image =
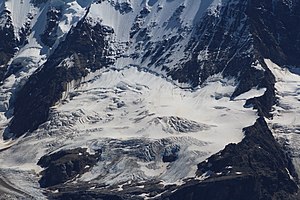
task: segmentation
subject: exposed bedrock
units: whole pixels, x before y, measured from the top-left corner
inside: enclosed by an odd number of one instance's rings
[[[45,155],[39,160],[37,164],[46,169],[41,173],[42,177],[39,182],[41,187],[48,187],[63,183],[76,177],[86,172],[96,164],[99,160],[101,155],[101,151],[97,152],[96,154],[92,155],[86,152],[87,149],[81,148],[75,148],[77,149],[63,150],[59,151],[55,153],[49,155]]]

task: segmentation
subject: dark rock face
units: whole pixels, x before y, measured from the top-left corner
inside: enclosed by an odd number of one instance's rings
[[[102,67],[108,66],[114,62],[109,56],[113,53],[109,48],[109,45],[105,38],[112,34],[113,30],[107,27],[98,24],[92,27],[84,19],[77,24],[77,26],[70,31],[65,40],[59,45],[54,53],[49,58],[42,68],[35,72],[29,79],[18,94],[14,106],[14,117],[8,129],[13,135],[4,135],[4,138],[18,137],[28,131],[32,131],[38,128],[38,126],[47,120],[50,107],[60,100],[62,94],[66,89],[67,83],[73,80],[77,80],[87,75],[89,70],[94,71]],[[70,59],[74,66],[69,67],[64,59]]]
[[[250,17],[251,23],[251,31],[254,37],[255,46],[257,46],[259,51],[265,58],[269,58],[278,64],[283,65],[300,65],[300,28],[299,24],[300,16],[300,2],[297,0],[293,1],[289,1],[275,0],[277,1],[267,0],[262,1],[256,0],[251,0],[248,5],[247,13]]]
[[[252,34],[250,15],[248,13],[249,6],[249,1],[244,0],[242,1],[228,1],[223,7],[219,8],[220,12],[220,16],[210,15],[206,15],[194,32],[194,36],[186,50],[187,55],[191,54],[189,59],[180,66],[174,71],[170,71],[169,75],[181,82],[188,82],[195,86],[201,85],[210,76],[217,73],[221,73],[226,77],[236,77],[237,82],[237,86],[231,97],[233,99],[239,95],[255,87],[268,89],[262,97],[255,98],[248,101],[246,105],[251,105],[258,110],[258,115],[271,117],[270,111],[275,102],[275,87],[274,89],[275,78],[265,64],[263,60],[263,56],[259,53],[259,47],[254,45],[255,39]],[[265,70],[259,70],[250,66],[258,61]],[[234,19],[233,21],[228,19]]]
[[[288,172],[296,178],[296,174],[287,155],[282,151],[280,147],[276,142],[268,128],[266,123],[263,118],[259,118],[254,125],[244,129],[246,135],[242,142],[238,144],[231,144],[219,153],[212,156],[198,165],[198,176],[206,173],[210,177],[204,181],[199,183],[191,182],[187,184],[169,196],[163,199],[185,199],[190,200],[199,199],[222,200],[231,199],[248,200],[295,199],[295,195],[298,189],[295,181],[290,178]]]
[[[255,97],[247,100],[245,106],[253,106],[253,108],[257,110],[259,116],[264,116],[269,118],[273,116],[270,113],[272,106],[276,103],[275,88],[275,78],[271,71],[267,68],[266,64],[261,59],[261,64],[264,68],[265,70],[260,72],[260,80],[256,80],[259,84],[256,86],[259,88],[266,88],[266,92],[262,96],[258,97]],[[255,79],[255,77],[250,73],[243,73],[244,79],[240,81],[239,86],[232,96],[234,96],[238,94],[242,91],[248,90],[246,89],[250,86],[248,86],[248,80]]]
[[[42,35],[41,34],[41,39],[43,43],[50,47],[54,44],[57,38],[57,34],[56,34],[58,26],[59,21],[62,16],[61,11],[57,9],[53,8],[47,12],[47,24],[46,29]]]
[[[255,186],[255,179],[250,176],[242,175],[244,176],[228,176],[228,179],[224,178],[225,179],[216,179],[208,181],[205,181],[201,183],[190,183],[178,190],[168,197],[164,197],[161,199],[176,200],[199,200],[197,199],[210,200],[258,200],[259,198],[254,190]]]
[[[112,186],[106,185],[100,185],[93,183],[69,183],[62,185],[58,185],[50,189],[59,191],[57,193],[49,192],[47,195],[48,199],[62,200],[69,199],[75,199],[73,200],[82,199],[108,199],[137,200],[142,200],[146,198],[142,195],[147,193],[149,198],[160,199],[158,196],[159,194],[170,191],[175,190],[177,186],[175,184],[171,185],[165,186],[158,181],[154,180],[150,180],[146,182],[131,182],[123,183],[122,185],[123,190],[120,190],[120,187],[117,185]]]
[[[97,163],[100,158],[101,151],[100,151],[94,155],[90,155],[90,154],[86,152],[86,149],[78,148],[76,149],[68,150],[64,150],[48,155],[43,156],[38,162],[37,164],[46,169],[42,173],[42,177],[39,182],[42,187],[48,187],[63,183],[73,178],[86,172]]]
[[[132,11],[132,7],[131,7],[130,3],[126,2],[120,2],[122,3],[116,2],[117,3],[112,2],[112,4],[116,4],[114,6],[116,10],[117,10],[122,14],[127,13]]]
[[[250,66],[254,59],[251,48],[252,44],[249,26],[247,22],[247,19],[244,14],[247,7],[247,0],[240,1],[230,1],[220,8],[219,7],[220,16],[210,15],[205,15],[201,21],[198,27],[194,30],[193,37],[185,51],[191,58],[179,66],[177,70],[168,73],[175,79],[177,79],[181,82],[189,82],[194,86],[201,84],[211,75],[221,72],[228,76],[235,76],[242,71],[247,70]],[[235,20],[232,21],[228,20],[231,18]]]
[[[25,45],[27,41],[27,37],[30,31],[30,20],[32,20],[32,16],[29,14],[27,17],[27,22],[24,23],[22,28],[17,33],[19,37],[17,39],[14,30],[13,23],[12,25],[11,12],[8,10],[4,10],[0,15],[0,20],[5,23],[1,25],[0,30],[0,82],[11,75],[19,71],[23,66],[18,66],[10,65],[9,69],[8,67],[8,63],[13,57],[20,47]]]
[[[1,27],[0,28],[0,82],[4,79],[7,68],[7,64],[8,62],[13,56],[16,50],[15,49],[18,45],[18,41],[15,39],[14,30],[12,23],[12,21],[10,15],[10,11],[4,10],[0,15],[1,20],[5,21],[5,24]]]
[[[164,163],[165,162],[173,162],[177,160],[178,158],[178,154],[180,150],[180,147],[176,145],[174,146],[169,146],[165,148],[162,159]]]

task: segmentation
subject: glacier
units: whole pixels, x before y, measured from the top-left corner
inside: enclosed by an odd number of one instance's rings
[[[224,159],[223,153],[245,144],[256,130],[267,133],[262,121],[266,121],[274,137],[284,150],[277,151],[290,153],[295,170],[299,175],[298,140],[298,102],[299,70],[295,67],[287,67],[276,60],[277,56],[269,55],[263,46],[267,41],[256,28],[256,22],[249,13],[257,2],[226,0],[81,0],[7,0],[0,2],[0,31],[14,36],[11,49],[0,68],[0,192],[4,193],[3,198],[20,199],[24,198],[45,199],[59,195],[71,188],[88,188],[87,191],[99,191],[109,195],[121,194],[127,198],[148,199],[181,198],[171,196],[184,191],[186,185],[205,184],[217,177],[233,177],[243,181],[249,171],[238,170],[229,158],[224,171],[214,171],[209,168],[219,167],[218,159]],[[38,164],[44,155],[58,155],[78,148],[93,156],[101,153],[95,166],[83,166],[82,172],[71,176],[60,184],[41,189],[41,181],[47,169]],[[296,179],[293,166],[288,166],[288,157],[284,157],[277,172],[289,176],[287,181],[294,192]],[[258,145],[257,149],[265,152],[269,150]],[[127,196],[134,190],[138,190],[135,195]],[[292,10],[294,6],[283,4]],[[36,117],[33,112],[42,112]],[[273,2],[274,9],[279,3]],[[258,6],[258,11],[265,11]]]

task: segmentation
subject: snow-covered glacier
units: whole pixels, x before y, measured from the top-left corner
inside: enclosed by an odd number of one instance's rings
[[[186,199],[191,192],[197,200],[204,187],[220,187],[209,184],[214,180],[221,183],[254,187],[253,198],[261,199],[281,194],[293,195],[297,189],[298,154],[294,152],[291,160],[286,150],[275,141],[270,130],[279,142],[283,138],[289,143],[288,147],[296,152],[297,131],[295,114],[287,111],[296,101],[293,97],[297,94],[298,74],[289,71],[288,75],[283,75],[281,66],[297,64],[297,60],[284,55],[291,55],[280,42],[268,50],[264,45],[270,43],[269,32],[278,31],[278,35],[286,33],[269,25],[268,11],[273,14],[274,9],[283,10],[289,8],[291,18],[295,16],[299,3],[291,5],[283,1],[272,1],[272,9],[264,1],[208,0],[45,0],[2,0],[0,4],[0,36],[4,36],[0,43],[0,90],[0,191],[5,199],[67,199],[115,198],[130,199]],[[227,193],[229,198],[242,198],[248,193],[241,188],[235,194]],[[279,184],[274,191],[263,184],[265,179]],[[282,187],[271,173],[276,174],[287,187]],[[208,199],[219,199],[213,193],[208,192]],[[264,161],[264,155],[273,155],[271,161]],[[257,192],[257,187],[268,192]],[[253,20],[262,15],[262,21]],[[286,130],[296,132],[285,135]],[[263,170],[273,171],[266,175]],[[282,22],[287,29],[290,24]],[[257,182],[251,182],[253,176]]]

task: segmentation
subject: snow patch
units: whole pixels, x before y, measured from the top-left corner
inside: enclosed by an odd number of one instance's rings
[[[265,88],[256,89],[258,88],[252,88],[252,89],[234,98],[236,100],[246,100],[251,98],[263,96],[267,89]]]
[[[257,61],[253,63],[252,64],[251,66],[256,69],[261,71],[265,71],[265,70],[261,65],[259,62],[260,61]]]

